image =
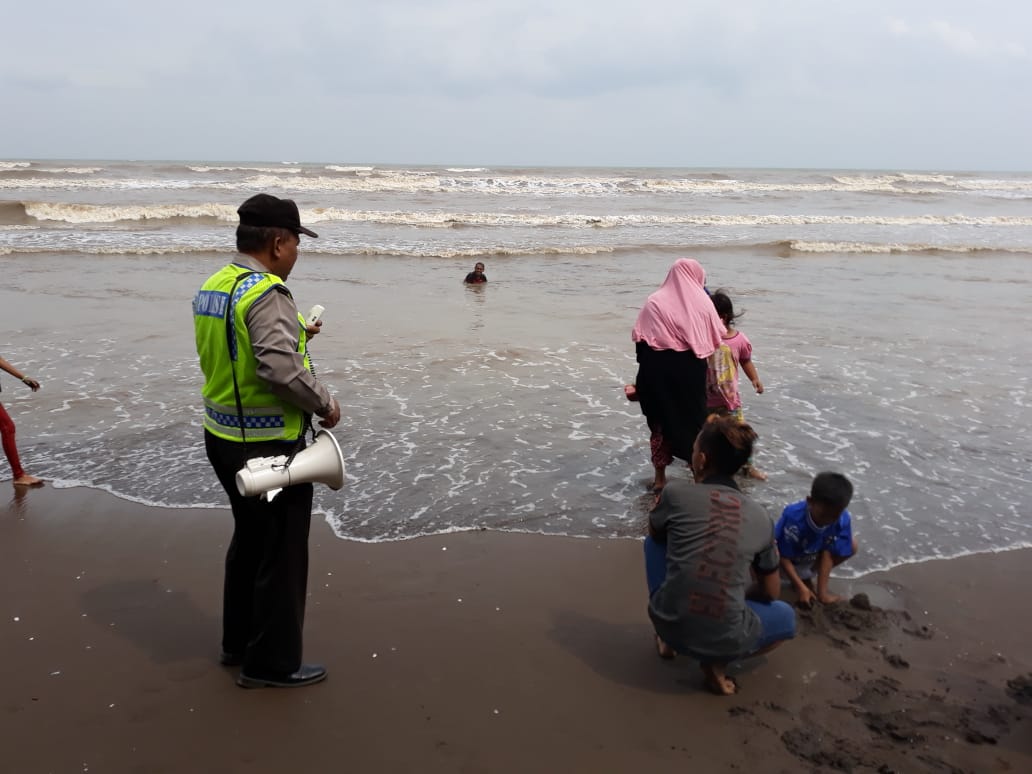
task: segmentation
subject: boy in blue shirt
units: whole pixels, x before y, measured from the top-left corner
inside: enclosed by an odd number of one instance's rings
[[[850,513],[846,510],[853,493],[853,485],[843,474],[822,471],[812,481],[810,494],[805,500],[790,505],[785,508],[775,527],[775,536],[781,556],[780,564],[783,577],[790,581],[797,593],[799,607],[810,608],[815,598],[822,604],[832,604],[842,598],[830,593],[828,586],[831,570],[854,555],[858,545],[852,534]],[[815,592],[812,584],[813,574],[817,576]]]

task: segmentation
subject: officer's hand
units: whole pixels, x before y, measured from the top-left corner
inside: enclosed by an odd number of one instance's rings
[[[312,325],[306,325],[306,333],[309,338],[313,337],[319,333],[320,333],[322,325],[322,321],[320,320]]]
[[[327,429],[330,429],[337,425],[341,416],[341,412],[339,404],[335,398],[331,398],[332,403],[330,411],[319,422],[320,426]]]

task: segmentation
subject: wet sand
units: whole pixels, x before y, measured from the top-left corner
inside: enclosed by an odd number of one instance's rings
[[[908,566],[833,586],[854,601],[800,616],[800,637],[766,657],[732,668],[742,688],[737,697],[717,698],[703,691],[697,665],[685,658],[666,663],[655,657],[646,611],[641,548],[636,541],[575,539],[489,532],[462,533],[388,544],[362,544],[338,540],[323,522],[314,521],[305,656],[330,668],[327,682],[303,689],[246,691],[234,685],[235,670],[218,666],[222,557],[232,524],[227,510],[157,510],[91,490],[45,488],[22,492],[0,508],[0,644],[5,657],[0,770],[14,772],[569,772],[1032,771],[1032,626],[1024,604],[1032,572],[1032,551],[1017,551]]]

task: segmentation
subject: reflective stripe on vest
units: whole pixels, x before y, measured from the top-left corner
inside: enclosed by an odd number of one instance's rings
[[[243,407],[245,436],[265,440],[280,438],[285,427],[284,415],[280,407]],[[204,427],[220,436],[232,435],[234,440],[242,440],[239,432],[240,420],[236,406],[223,406],[205,398],[205,408]]]

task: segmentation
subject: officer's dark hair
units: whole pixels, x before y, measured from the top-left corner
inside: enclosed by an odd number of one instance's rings
[[[832,472],[821,472],[815,476],[812,482],[810,496],[812,500],[823,503],[836,509],[843,510],[848,506],[853,494],[853,485],[843,474]]]
[[[236,248],[238,252],[246,254],[260,253],[270,246],[275,238],[293,234],[289,230],[276,227],[263,227],[244,225],[238,225],[236,232]]]

